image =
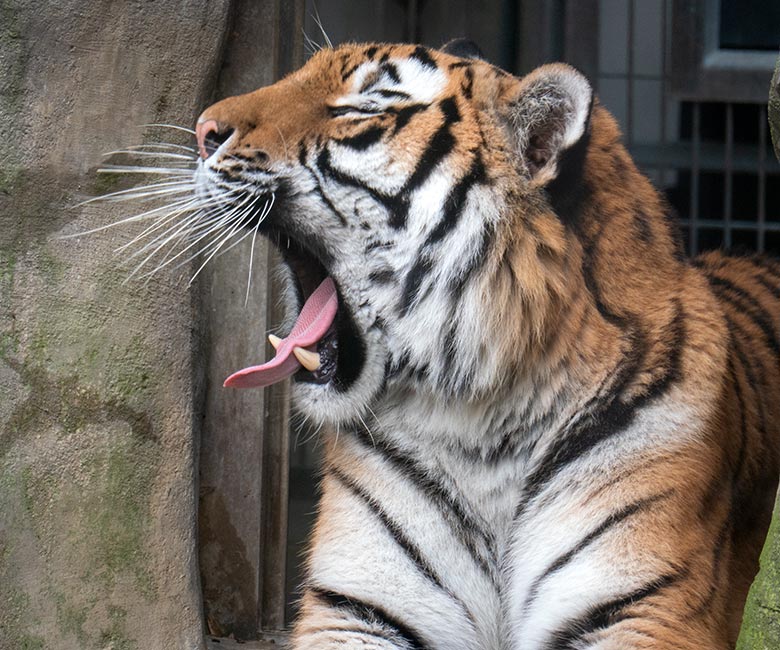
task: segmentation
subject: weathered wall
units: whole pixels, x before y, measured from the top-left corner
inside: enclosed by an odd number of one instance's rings
[[[775,508],[773,521],[760,560],[760,572],[751,588],[746,605],[742,628],[737,648],[741,650],[777,650],[780,646],[780,493]],[[770,89],[768,113],[775,152],[780,160],[780,59],[779,57]]]
[[[201,648],[200,598],[195,550],[195,446],[192,435],[197,403],[192,298],[173,274],[163,274],[148,284],[121,284],[126,274],[111,251],[129,237],[127,230],[65,240],[58,238],[113,221],[123,213],[103,206],[68,209],[78,201],[114,187],[115,179],[94,176],[102,152],[161,135],[138,125],[159,121],[190,125],[212,91],[227,19],[229,0],[182,0],[118,2],[114,0],[0,0],[0,586],[0,646],[1,650],[181,649]]]

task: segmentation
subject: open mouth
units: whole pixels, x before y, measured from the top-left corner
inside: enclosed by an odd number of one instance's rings
[[[277,245],[285,262],[291,269],[300,308],[295,324],[289,334],[283,338],[272,336],[268,337],[276,350],[275,357],[262,365],[249,367],[232,374],[225,382],[225,386],[242,388],[267,386],[292,376],[296,381],[331,385],[337,390],[346,392],[358,377],[365,361],[365,343],[359,335],[353,315],[340,294],[339,288],[326,269],[327,256],[322,252],[317,254],[286,233],[270,232],[269,236]]]

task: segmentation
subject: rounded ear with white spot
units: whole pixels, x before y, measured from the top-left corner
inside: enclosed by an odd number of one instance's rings
[[[588,133],[593,97],[591,85],[581,73],[566,64],[548,64],[537,69],[521,79],[512,97],[504,108],[517,148],[529,178],[537,184],[545,185],[557,177],[560,172],[560,164],[563,154],[585,139]]]
[[[445,43],[439,50],[445,53],[454,56],[467,59],[483,59],[485,58],[479,46],[474,42],[465,38],[456,38]]]

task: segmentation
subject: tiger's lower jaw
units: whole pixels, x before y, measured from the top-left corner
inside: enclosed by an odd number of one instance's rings
[[[331,279],[335,285],[338,302],[338,309],[330,327],[310,350],[319,355],[319,365],[311,370],[302,367],[292,375],[292,394],[296,409],[316,421],[332,424],[352,422],[363,416],[371,403],[381,390],[385,380],[386,354],[378,331],[360,324],[360,319],[346,289],[341,286],[338,273],[331,274],[331,260],[323,260],[324,255],[305,247],[297,238],[272,233],[270,238],[280,251],[283,261],[284,283],[286,290],[286,306],[288,314],[300,314],[312,294],[327,279]]]

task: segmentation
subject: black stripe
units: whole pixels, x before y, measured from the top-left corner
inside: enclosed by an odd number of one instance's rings
[[[772,350],[776,358],[780,355],[780,344],[777,339],[771,316],[755,297],[727,279],[707,273],[707,279],[718,297],[732,305],[738,313],[742,314],[753,322],[763,333],[767,344]]]
[[[399,306],[399,315],[403,317],[407,314],[410,308],[418,298],[423,280],[430,272],[432,268],[432,260],[424,254],[414,265],[406,276],[400,305]]]
[[[415,59],[425,66],[434,69],[438,69],[437,65],[431,56],[428,49],[422,46],[417,46],[413,52],[411,53],[410,58]]]
[[[402,91],[387,89],[381,89],[375,92],[384,98],[406,100],[411,99],[411,96],[407,93]]]
[[[771,448],[767,425],[766,405],[760,394],[771,394],[771,389],[767,381],[765,370],[762,363],[751,359],[743,348],[741,337],[737,336],[736,330],[744,330],[734,321],[727,316],[727,321],[732,340],[732,347],[737,356],[738,360],[741,364],[749,385],[753,391],[754,401],[757,407],[759,433],[764,447],[768,452]],[[750,336],[744,337],[750,342]]]
[[[346,218],[337,208],[325,193],[318,176],[313,169],[311,169],[304,161],[303,165],[309,172],[315,184],[315,191],[316,193],[331,211],[333,214],[337,216],[342,226],[347,226],[348,222]],[[305,152],[303,155],[305,161]]]
[[[396,115],[396,119],[393,131],[393,135],[397,133],[406,126],[409,122],[416,114],[425,110],[430,106],[426,104],[410,104],[412,105],[405,106],[394,111]]]
[[[395,197],[388,196],[373,189],[366,186],[364,182],[332,166],[329,150],[325,146],[317,156],[317,167],[322,174],[341,184],[361,189],[366,192],[375,200],[386,207],[389,210],[393,209],[395,202]]]
[[[382,524],[398,546],[402,549],[411,562],[416,566],[417,570],[441,591],[447,595],[461,608],[468,619],[473,624],[473,616],[462,601],[449,589],[444,584],[424,556],[422,551],[407,535],[401,526],[393,520],[377,501],[351,478],[331,465],[326,471],[329,475],[337,480],[357,498],[361,500],[372,512]]]
[[[478,269],[481,268],[493,243],[493,237],[495,233],[494,227],[490,225],[485,225],[480,235],[481,239],[480,243],[475,252],[463,267],[457,276],[453,277],[448,284],[448,290],[453,301],[458,301],[462,296],[463,292],[469,281]]]
[[[373,282],[378,284],[383,285],[391,283],[395,280],[395,272],[391,269],[381,269],[383,270],[372,271],[369,275],[369,280]]]
[[[373,59],[375,56],[379,48],[376,46],[369,46],[364,52],[364,56],[369,59]]]
[[[465,81],[462,85],[462,89],[465,99],[472,99],[473,95],[474,75],[472,67],[467,67],[464,72],[465,74]]]
[[[354,65],[350,68],[343,71],[342,74],[342,82],[346,82],[346,81],[355,71],[362,63],[362,62],[359,63]]]
[[[621,597],[592,606],[583,616],[568,621],[560,628],[552,634],[550,639],[545,645],[545,650],[574,650],[581,647],[580,641],[587,635],[596,631],[606,629],[626,618],[624,610],[628,607],[656,594],[663,589],[673,584],[687,574],[684,570],[663,575],[632,592]]]
[[[527,616],[539,592],[544,581],[573,561],[575,557],[615,526],[633,515],[644,511],[657,502],[674,494],[674,490],[671,489],[658,494],[638,500],[609,515],[593,530],[584,537],[573,547],[568,551],[560,556],[545,569],[534,581],[529,588],[524,607],[523,616]]]
[[[391,79],[393,83],[397,84],[401,84],[401,79],[397,68],[395,64],[386,62],[380,66],[380,70],[384,73]]]
[[[366,629],[366,620],[357,622],[360,627],[334,626],[319,626],[315,629],[306,630],[305,636],[321,636],[334,634],[338,636],[337,643],[342,646],[350,636],[348,635],[357,635],[363,637],[369,637],[373,640],[379,639],[392,644],[397,644],[399,640],[398,635],[389,630],[383,629],[378,629],[378,622],[373,629]],[[365,644],[365,640],[361,638],[361,643]]]
[[[367,253],[378,248],[388,248],[394,244],[394,242],[390,242],[382,240],[376,240],[371,242],[366,245],[364,250]]]
[[[460,116],[455,99],[451,97],[443,100],[439,103],[439,107],[443,114],[445,120],[431,139],[416,165],[412,173],[402,189],[396,197],[397,204],[390,217],[389,224],[396,229],[405,227],[408,215],[409,202],[411,193],[425,182],[433,170],[452,150],[457,142],[451,131],[451,125],[460,120]]]
[[[371,624],[378,624],[403,640],[411,650],[426,650],[430,647],[423,640],[418,632],[379,606],[329,590],[314,586],[308,589],[322,604],[332,608],[344,611],[359,620]]]
[[[666,328],[664,339],[671,341],[666,356],[665,364],[660,367],[661,374],[630,402],[623,402],[622,394],[631,384],[641,368],[646,353],[645,342],[636,335],[628,353],[612,375],[615,379],[612,383],[608,395],[594,404],[590,413],[586,410],[573,430],[566,431],[553,443],[528,478],[516,512],[518,518],[525,508],[563,468],[582,457],[600,443],[623,432],[632,423],[637,411],[662,394],[679,379],[682,354],[685,338],[684,315],[681,305],[677,301],[675,316]]]
[[[633,224],[639,240],[646,245],[652,244],[654,240],[654,235],[651,224],[651,217],[639,206],[633,216]]]
[[[352,479],[332,466],[327,469],[327,474],[334,478],[367,506],[380,521],[396,543],[404,552],[421,573],[437,587],[442,591],[449,593],[448,589],[444,586],[439,577],[425,558],[421,550],[406,534],[402,527],[390,517],[375,499]]]
[[[623,330],[628,330],[631,326],[629,319],[614,312],[604,303],[601,297],[601,291],[596,280],[594,266],[595,262],[594,247],[583,244],[584,252],[583,251],[582,274],[586,287],[593,298],[594,303],[600,315],[611,324],[616,326]]]
[[[774,284],[762,275],[755,275],[755,280],[771,293],[774,298],[780,299],[780,284]],[[777,280],[773,275],[772,278]],[[765,271],[765,268],[760,270]]]
[[[334,140],[337,144],[356,150],[363,150],[380,141],[386,130],[383,126],[372,126],[358,134]]]
[[[439,107],[443,114],[447,124],[452,124],[461,120],[461,115],[455,97],[451,96],[440,101]]]
[[[406,454],[379,436],[372,438],[361,428],[354,432],[356,438],[363,446],[376,452],[396,471],[424,494],[427,499],[435,505],[450,524],[453,532],[468,550],[475,562],[493,583],[498,584],[495,569],[496,558],[492,556],[489,561],[478,551],[476,537],[491,554],[494,550],[495,540],[479,520],[468,513],[461,503],[442,485],[413,457]]]
[[[452,364],[456,356],[457,348],[456,342],[458,319],[454,314],[454,310],[451,306],[448,319],[450,326],[446,334],[442,343],[441,349],[443,353],[443,363],[440,375],[447,378],[451,375],[451,370]]]
[[[450,192],[444,203],[442,218],[426,239],[424,246],[430,246],[442,239],[456,227],[463,213],[468,194],[474,185],[484,183],[487,175],[481,155],[477,153],[468,171]]]

